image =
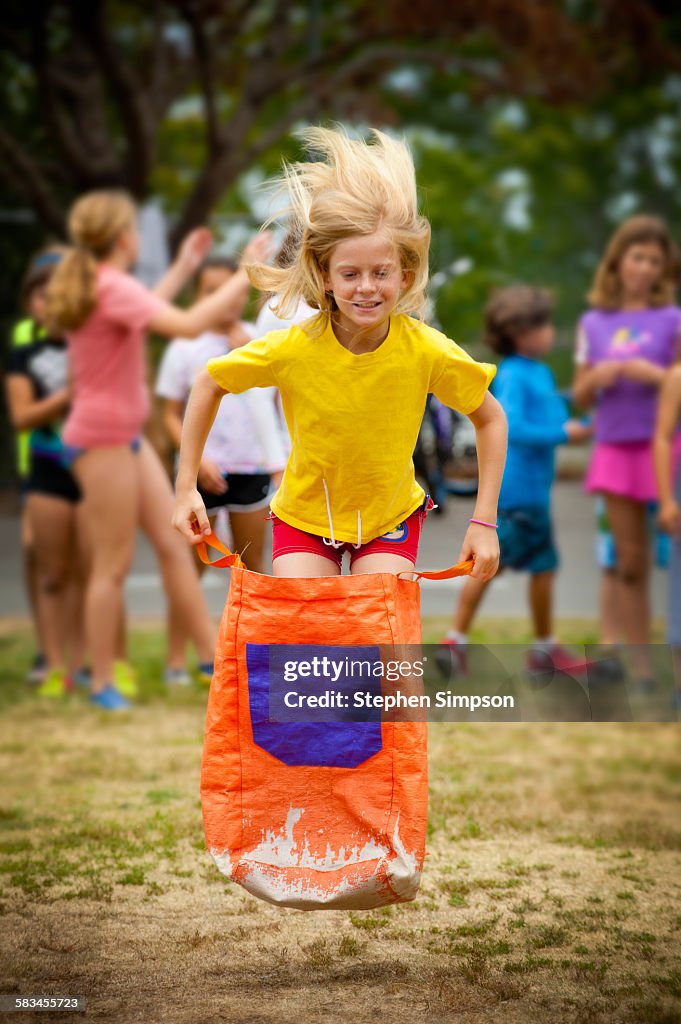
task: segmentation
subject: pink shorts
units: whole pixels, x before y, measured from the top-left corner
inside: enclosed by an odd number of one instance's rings
[[[656,501],[658,496],[654,467],[653,446],[652,441],[609,443],[597,442],[593,450],[584,488],[589,492],[602,492],[618,495],[642,502]],[[674,459],[677,460],[681,451],[681,435],[677,435],[674,442]]]
[[[358,558],[369,554],[382,553],[397,554],[409,560],[412,564],[416,563],[422,526],[427,514],[435,505],[428,495],[424,508],[418,509],[391,531],[358,547],[348,542],[335,547],[325,543],[322,537],[300,530],[285,523],[271,512],[269,517],[273,524],[273,560],[284,554],[305,552],[320,555],[336,563],[340,568],[344,551],[350,552],[350,566]]]

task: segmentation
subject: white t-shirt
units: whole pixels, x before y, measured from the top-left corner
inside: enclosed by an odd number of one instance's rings
[[[301,298],[292,318],[283,319],[277,316],[271,307],[276,301],[276,295],[260,309],[255,324],[255,337],[259,338],[270,332],[290,327],[318,315],[318,311],[311,307]]]
[[[218,466],[222,473],[272,473],[282,470],[286,463],[286,453],[282,439],[282,428],[275,406],[276,388],[266,388],[237,394],[228,394],[222,400],[205,446],[204,455]],[[228,336],[207,332],[195,340],[176,339],[167,346],[160,364],[155,391],[161,397],[186,403],[196,375],[205,368],[209,359],[225,355],[231,350]],[[250,336],[256,337],[253,325],[243,324]]]

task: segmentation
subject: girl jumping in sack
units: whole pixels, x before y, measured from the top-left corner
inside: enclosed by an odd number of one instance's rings
[[[319,313],[302,324],[269,334],[210,362],[196,378],[184,420],[173,523],[191,543],[199,543],[211,529],[196,483],[204,443],[222,396],[256,387],[278,387],[293,446],[280,487],[271,502],[273,526],[273,572],[276,577],[314,577],[339,575],[343,551],[350,551],[351,573],[410,571],[415,564],[422,524],[430,503],[415,480],[412,456],[428,392],[471,419],[476,429],[480,482],[474,513],[457,560],[475,559],[472,576],[486,580],[496,573],[500,554],[495,527],[497,503],[506,450],[506,422],[501,408],[487,390],[495,369],[472,359],[451,340],[414,317],[423,310],[428,274],[429,223],[418,213],[414,166],[407,145],[373,130],[373,145],[350,139],[344,132],[312,127],[303,136],[310,151],[326,159],[284,167],[292,223],[302,240],[294,259],[285,269],[252,264],[248,274],[256,288],[279,295],[277,310],[284,317],[302,298]]]

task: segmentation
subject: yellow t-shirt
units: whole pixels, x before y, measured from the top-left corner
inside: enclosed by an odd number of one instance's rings
[[[309,533],[351,543],[365,543],[395,528],[422,504],[425,495],[415,479],[412,457],[429,391],[449,407],[465,414],[475,411],[481,404],[496,367],[477,362],[443,334],[404,314],[391,319],[389,334],[376,351],[355,355],[341,345],[329,324],[321,336],[311,337],[301,325],[270,333],[206,364],[211,376],[223,390],[237,394],[254,387],[277,386],[293,446],[280,487],[270,505],[280,520]]]

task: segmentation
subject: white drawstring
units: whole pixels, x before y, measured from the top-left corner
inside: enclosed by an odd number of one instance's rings
[[[332,547],[336,549],[342,547],[345,542],[335,541],[328,488],[325,478],[322,478],[327,509],[327,515],[329,526],[330,538],[322,538],[325,545]],[[353,546],[357,549],[361,548],[362,540],[361,513],[359,509],[357,513],[358,519],[358,536],[357,543]]]
[[[334,548],[338,548],[342,546],[342,542],[336,542],[334,535],[330,503],[329,494],[326,480],[322,477],[322,481],[325,493],[327,512],[327,516],[329,524],[330,538],[323,538],[324,544]]]
[[[361,547],[362,541],[361,516],[360,509],[358,512],[358,537],[357,544],[353,545],[357,550]]]

